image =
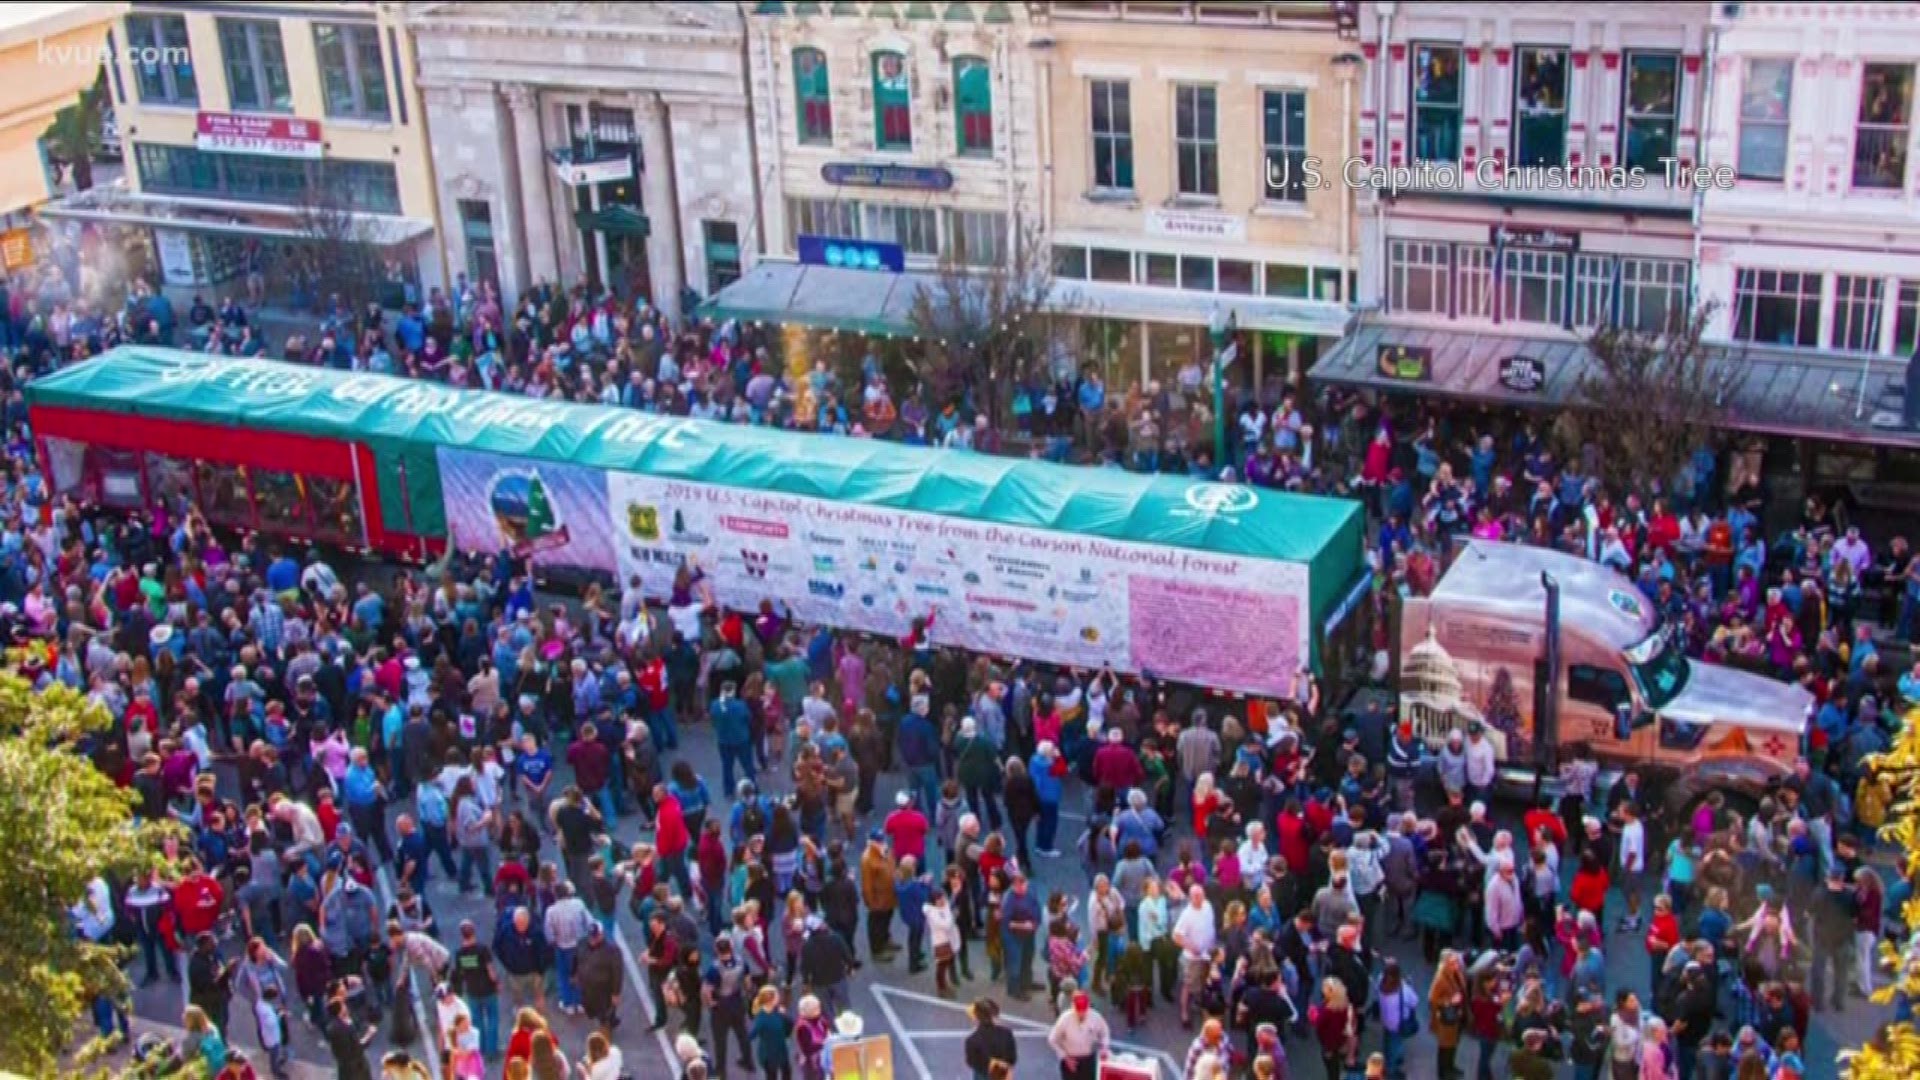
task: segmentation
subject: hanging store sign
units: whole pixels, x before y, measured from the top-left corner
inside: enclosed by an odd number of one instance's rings
[[[802,234],[797,239],[798,258],[802,264],[875,271],[891,271],[896,273],[904,271],[904,250],[901,244]]]
[[[821,176],[826,183],[838,185],[929,191],[949,191],[955,182],[952,173],[945,168],[879,164],[847,163],[828,163],[821,166]]]
[[[1383,343],[1377,346],[1376,359],[1376,368],[1381,377],[1397,381],[1422,382],[1430,380],[1432,375],[1432,349],[1422,346]]]
[[[1244,241],[1246,237],[1246,223],[1244,218],[1236,215],[1205,211],[1153,209],[1146,214],[1146,229],[1150,234],[1169,237],[1223,241]]]
[[[323,157],[324,151],[320,123],[292,117],[273,117],[207,112],[197,113],[195,146],[207,152],[258,154],[268,156],[317,160]]]
[[[11,272],[27,268],[32,265],[34,258],[32,231],[28,228],[22,227],[8,230],[0,235],[0,269]]]
[[[1500,361],[1498,376],[1500,384],[1510,390],[1521,393],[1537,393],[1543,388],[1547,378],[1546,365],[1541,358],[1516,355],[1507,357]]]
[[[1499,247],[1519,247],[1566,252],[1574,252],[1579,250],[1580,233],[1547,227],[1502,224],[1490,226],[1490,243]]]
[[[561,149],[548,152],[557,176],[568,187],[578,187],[607,182],[619,182],[631,180],[634,176],[633,157],[626,153],[585,160],[576,160],[570,150]]]

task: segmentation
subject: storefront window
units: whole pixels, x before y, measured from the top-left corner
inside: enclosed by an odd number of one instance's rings
[[[1110,388],[1116,385],[1125,386],[1120,380],[1137,378],[1141,368],[1140,352],[1142,340],[1141,323],[1123,320],[1091,318],[1082,320],[1082,355],[1085,361],[1094,365]]]
[[[1563,316],[1567,255],[1558,252],[1518,249],[1510,249],[1504,252],[1502,313],[1505,320],[1549,324],[1559,324]]]
[[[1446,244],[1425,241],[1395,240],[1389,243],[1389,306],[1392,311],[1444,315],[1449,311],[1449,252]],[[1272,287],[1276,269],[1290,269],[1268,265],[1268,294],[1277,295]],[[1302,296],[1304,294],[1304,269],[1301,273]]]
[[[1494,308],[1494,285],[1495,249],[1488,245],[1456,245],[1455,252],[1458,271],[1458,314],[1460,318],[1491,320]]]
[[[1855,351],[1877,351],[1883,304],[1883,280],[1877,276],[1836,275],[1834,319],[1829,344],[1831,348]]]
[[[1086,247],[1065,245],[1053,245],[1053,268],[1056,277],[1069,280],[1085,280],[1088,276],[1088,251]]]
[[[1148,323],[1148,332],[1151,348],[1149,380],[1159,382],[1163,387],[1177,384],[1180,371],[1192,362],[1199,361],[1204,369],[1211,358],[1211,347],[1205,327]],[[1246,370],[1250,365],[1237,363],[1236,367]]]
[[[1621,300],[1620,323],[1644,333],[1665,334],[1687,318],[1689,299],[1688,264],[1683,260],[1622,258],[1620,262],[1621,280]]]
[[[1818,274],[1787,271],[1742,269],[1737,271],[1733,335],[1735,339],[1762,344],[1811,347],[1817,345],[1820,313],[1820,278]]]
[[[1579,254],[1574,257],[1573,266],[1572,322],[1575,328],[1595,327],[1611,322],[1612,307],[1614,260],[1608,255]]]

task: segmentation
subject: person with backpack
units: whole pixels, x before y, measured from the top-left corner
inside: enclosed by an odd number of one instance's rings
[[[1404,1076],[1406,1044],[1420,1031],[1419,996],[1405,980],[1397,960],[1389,958],[1384,962],[1381,974],[1376,983],[1371,1011],[1380,1020],[1384,1034],[1384,1049],[1388,1077],[1397,1079]]]

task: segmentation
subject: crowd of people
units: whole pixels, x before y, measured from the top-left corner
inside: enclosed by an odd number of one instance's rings
[[[682,1076],[824,1077],[824,1052],[860,968],[932,973],[938,994],[971,999],[967,1062],[976,1077],[1038,1074],[999,1017],[1003,1002],[1042,998],[1057,1015],[1046,1044],[1063,1077],[1092,1080],[1118,1029],[1173,1015],[1195,1031],[1184,1078],[1380,1075],[1556,1075],[1667,1080],[1803,1077],[1809,1015],[1867,993],[1911,882],[1873,852],[1892,794],[1866,763],[1920,700],[1920,670],[1882,660],[1875,625],[1909,640],[1920,599],[1920,570],[1903,541],[1871,542],[1815,500],[1789,529],[1771,530],[1763,491],[1719,481],[1713,454],[1658,491],[1609,491],[1593,464],[1522,422],[1487,428],[1417,408],[1282,395],[1238,408],[1232,468],[1249,482],[1348,492],[1370,501],[1377,604],[1431,588],[1462,535],[1566,546],[1622,570],[1682,633],[1696,662],[1742,664],[1803,683],[1818,701],[1794,777],[1753,798],[1667,806],[1660,776],[1632,769],[1605,787],[1592,756],[1572,749],[1557,800],[1504,827],[1480,730],[1431,748],[1381,707],[1345,713],[1310,679],[1285,701],[1242,703],[1112,674],[1005,663],[936,646],[926,628],[895,642],[796,624],[772,601],[751,612],[713,607],[695,570],[666,598],[595,586],[565,605],[537,597],[530,568],[506,556],[454,556],[421,572],[344,573],[325,554],[215,534],[189,505],[147,518],[110,515],[48,496],[17,434],[10,447],[0,565],[0,631],[26,650],[25,677],[82,689],[116,721],[91,747],[96,763],[135,792],[140,816],[183,826],[168,875],[100,885],[75,907],[78,932],[130,944],[140,981],[186,982],[185,1040],[142,1048],[151,1062],[199,1061],[221,1078],[284,1070],[295,1025],[318,1031],[342,1076],[372,1076],[371,1021],[410,1024],[416,985],[449,1076],[538,1076],[621,1077],[632,1017],[670,1031]],[[335,305],[316,334],[267,349],[240,303],[195,301],[178,326],[163,295],[136,287],[117,317],[101,318],[49,280],[8,298],[21,379],[126,338],[722,418],[983,449],[1021,428],[1038,451],[1135,468],[1218,470],[1168,419],[1201,404],[1181,386],[1109,396],[1095,374],[1021,386],[1005,432],[964,399],[895,393],[876,361],[848,389],[823,365],[790,385],[749,327],[706,327],[676,335],[648,308],[539,289],[508,312],[488,286],[463,283],[394,318]],[[440,926],[428,899],[448,886],[493,897],[493,920]],[[1072,852],[1085,885],[1041,888],[1033,862]],[[717,788],[680,751],[703,727],[721,752]],[[543,1019],[552,1011],[593,1020],[592,1038],[566,1047]],[[102,1034],[126,1031],[121,1003],[96,1005]],[[648,986],[629,986],[617,941],[625,936]],[[259,1061],[226,1037],[234,1023],[252,1027]],[[1645,952],[1650,978],[1623,977],[1627,952]],[[397,1076],[421,1068],[403,1054],[378,1066]]]

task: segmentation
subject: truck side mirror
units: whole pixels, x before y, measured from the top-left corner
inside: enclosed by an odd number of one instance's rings
[[[1636,727],[1635,719],[1630,702],[1622,702],[1615,709],[1614,736],[1616,740],[1624,742],[1630,740]]]

